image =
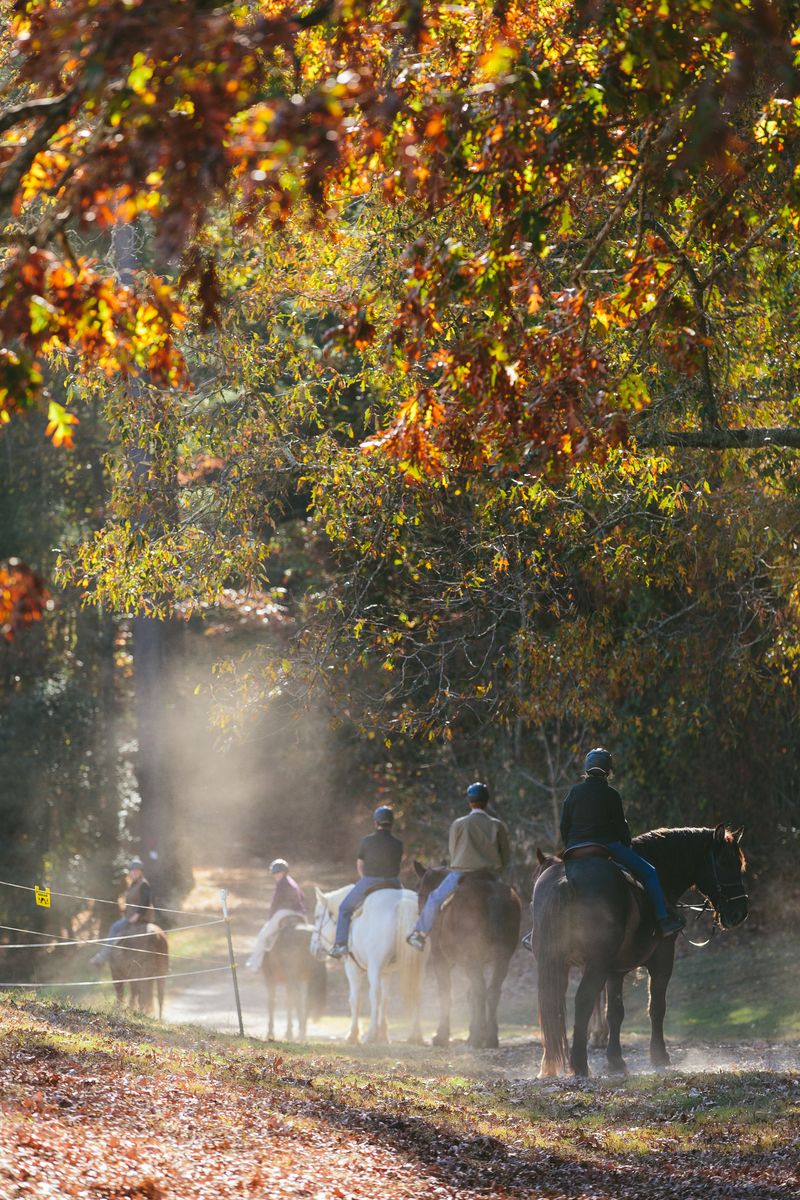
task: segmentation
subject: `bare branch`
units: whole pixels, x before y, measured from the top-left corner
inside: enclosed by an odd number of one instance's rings
[[[635,437],[639,447],[651,449],[658,448],[692,448],[717,450],[780,447],[800,449],[800,427],[748,428],[709,428],[703,430],[683,431],[666,431]]]

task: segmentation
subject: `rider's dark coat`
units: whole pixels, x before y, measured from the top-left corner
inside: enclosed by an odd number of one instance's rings
[[[624,813],[621,795],[603,778],[590,776],[572,787],[563,804],[560,826],[561,837],[565,847],[584,842],[614,843],[619,842],[626,846],[631,845],[631,833]]]
[[[141,876],[128,887],[124,900],[124,917],[129,923],[140,924],[154,921],[153,895],[151,886],[145,877]]]

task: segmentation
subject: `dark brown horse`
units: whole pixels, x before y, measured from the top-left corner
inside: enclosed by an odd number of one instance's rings
[[[324,1014],[327,990],[327,974],[325,962],[320,961],[311,953],[310,944],[313,929],[301,922],[294,924],[284,923],[278,933],[271,950],[265,953],[262,962],[262,969],[267,986],[268,1004],[267,1040],[273,1040],[276,990],[279,983],[285,987],[287,1024],[285,1039],[293,1040],[293,1016],[297,1019],[299,1041],[306,1039],[307,1018],[316,1019]]]
[[[519,938],[521,907],[519,898],[513,889],[487,873],[477,871],[466,873],[436,919],[430,938],[432,963],[439,989],[440,1017],[434,1045],[448,1046],[450,1036],[451,974],[453,967],[459,966],[467,976],[470,1012],[468,1044],[476,1048],[496,1048],[498,1044],[497,1011],[502,985]],[[447,873],[445,868],[426,868],[415,862],[415,868],[420,879],[419,898],[421,906]],[[484,974],[489,967],[488,985]]]
[[[588,1075],[587,1028],[592,1010],[604,983],[608,986],[607,1015],[609,1030],[607,1058],[610,1071],[621,1074],[626,1070],[620,1046],[620,1031],[624,1013],[622,990],[625,973],[642,964],[650,975],[651,1062],[657,1067],[669,1064],[663,1033],[667,986],[673,970],[675,937],[661,939],[654,933],[654,917],[641,889],[633,887],[608,857],[591,857],[565,864],[560,859],[545,863],[535,883],[532,904],[534,949],[538,960],[540,1021],[544,1046],[540,1075],[556,1075],[566,1070],[568,1062],[576,1075]],[[693,885],[708,898],[718,925],[728,929],[746,920],[749,903],[743,880],[745,861],[739,845],[743,830],[730,831],[720,824],[715,828],[660,829],[634,838],[633,848],[657,868],[668,902],[673,904]],[[575,1014],[572,1047],[567,1044],[565,1000],[569,969],[573,966],[583,969],[575,1000]]]
[[[129,1006],[146,1013],[152,1013],[154,1000],[154,982],[158,1004],[158,1018],[162,1020],[165,989],[165,981],[169,968],[169,954],[166,933],[158,926],[149,922],[145,933],[122,937],[115,943],[110,960],[110,967],[118,1004],[123,1004],[126,983],[130,991]]]

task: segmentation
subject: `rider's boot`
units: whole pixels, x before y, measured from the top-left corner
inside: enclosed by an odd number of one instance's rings
[[[426,935],[418,930],[413,930],[406,938],[407,943],[413,948],[422,952],[425,948],[426,940]]]
[[[532,953],[534,952],[532,943],[533,933],[533,928],[528,933],[523,936],[521,940],[521,944],[523,948]]]
[[[330,957],[337,959],[347,956],[349,952],[348,945],[339,943],[334,945],[329,952]]]
[[[657,920],[656,924],[660,936],[665,938],[678,934],[685,926],[686,922],[683,916],[675,912],[669,912],[666,917]]]

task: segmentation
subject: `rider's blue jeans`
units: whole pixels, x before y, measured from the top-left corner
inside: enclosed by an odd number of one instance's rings
[[[129,932],[138,929],[135,923],[130,923],[124,916],[113,923],[109,930],[108,937],[115,940],[104,943],[97,954],[96,959],[98,963],[109,963],[114,946],[114,941]]]
[[[335,945],[348,945],[350,924],[354,913],[370,887],[382,883],[387,882],[399,885],[399,878],[391,879],[386,879],[379,877],[362,876],[347,895],[341,905],[338,916],[335,939]]]
[[[444,902],[455,890],[462,876],[466,872],[460,871],[450,871],[439,885],[428,896],[416,923],[415,930],[426,935],[430,933],[437,915]]]
[[[627,868],[643,885],[647,896],[655,912],[658,921],[668,917],[666,901],[656,868],[631,848],[620,842],[602,843],[607,846],[615,860]]]

